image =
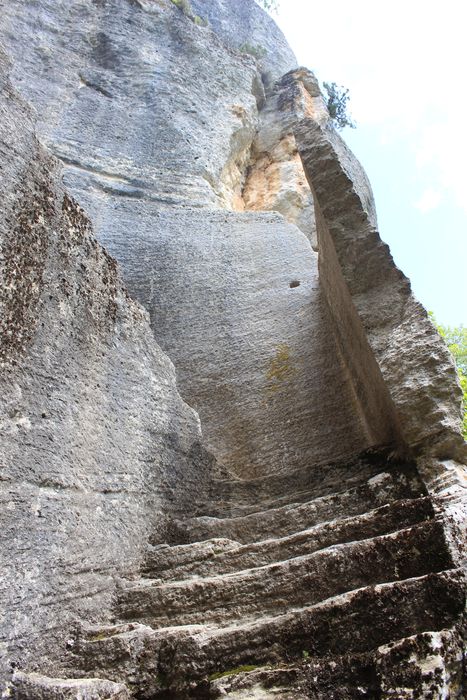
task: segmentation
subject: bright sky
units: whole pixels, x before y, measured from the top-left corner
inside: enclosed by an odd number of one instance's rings
[[[367,171],[375,194],[381,237],[389,244],[396,263],[410,277],[415,295],[444,324],[467,325],[467,213],[466,178],[467,158],[467,4],[465,0],[392,0],[388,2],[373,0],[336,0],[315,2],[311,0],[280,0],[281,8],[276,18],[301,64],[312,69],[320,81],[335,82],[348,88],[350,93],[349,111],[357,124],[357,130],[345,129],[342,134]]]

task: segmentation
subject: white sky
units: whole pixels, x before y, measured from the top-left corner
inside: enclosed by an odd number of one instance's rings
[[[411,279],[417,298],[445,324],[467,323],[467,205],[465,169],[467,165],[467,79],[467,2],[459,0],[394,0],[387,2],[364,0],[332,0],[328,3],[309,0],[282,0],[278,21],[300,63],[312,69],[321,81],[335,82],[350,90],[350,111],[357,124],[357,130],[344,129],[343,135],[367,170],[374,188],[382,237],[390,245],[396,262]]]

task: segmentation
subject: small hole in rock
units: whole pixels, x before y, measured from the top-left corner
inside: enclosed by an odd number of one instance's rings
[[[296,280],[294,280],[290,282],[290,288],[295,288],[299,286],[300,286],[300,281]]]

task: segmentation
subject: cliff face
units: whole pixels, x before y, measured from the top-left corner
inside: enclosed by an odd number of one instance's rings
[[[12,67],[2,58],[1,347],[2,528],[5,536],[2,591],[1,672],[6,693],[19,698],[80,698],[233,697],[330,698],[381,697],[461,697],[465,543],[465,446],[460,435],[460,397],[453,362],[378,235],[371,189],[363,170],[332,127],[314,75],[297,67],[291,50],[272,20],[251,0],[192,0],[192,11],[210,23],[201,25],[169,0],[10,1],[2,10],[0,37]],[[261,47],[260,61],[244,51]]]
[[[212,460],[203,453],[198,416],[181,400],[176,388],[174,366],[153,340],[146,312],[127,296],[114,260],[97,243],[82,208],[62,189],[60,164],[37,142],[30,110],[11,88],[2,56],[1,137],[2,180],[1,247],[1,429],[2,454],[0,523],[4,539],[2,550],[2,674],[11,670],[10,664],[21,666],[64,650],[64,635],[77,617],[96,620],[109,615],[117,577],[138,571],[147,539],[165,540],[168,517],[188,512],[204,494]]]
[[[225,209],[244,212],[251,202],[254,186],[256,151],[273,150],[287,138],[291,123],[268,124],[257,133],[258,109],[265,101],[263,81],[253,58],[231,48],[243,44],[246,37],[266,50],[262,70],[274,73],[294,65],[292,54],[271,19],[252,1],[233,5],[206,4],[207,13],[217,6],[213,28],[219,25],[226,47],[211,28],[199,27],[171,3],[94,3],[82,0],[67,6],[36,3],[25,13],[21,3],[10,4],[5,21],[11,32],[20,26],[29,39],[26,58],[17,56],[15,82],[37,106],[41,136],[65,165],[65,183],[91,215],[98,237],[121,264],[128,290],[149,310],[155,337],[176,364],[182,396],[200,413],[208,445],[219,460],[236,474],[271,472],[340,457],[365,448],[369,442],[354,408],[318,284],[317,260],[306,238],[278,218],[244,214],[207,215],[196,210]],[[296,169],[306,193],[303,219],[313,207],[296,146],[293,154],[285,150],[284,167]],[[278,189],[295,190],[287,170],[277,175]],[[37,61],[43,46],[54,56],[53,69]],[[278,113],[273,95],[262,113]],[[276,208],[274,199],[269,205],[250,208]],[[12,39],[11,50],[19,49]]]

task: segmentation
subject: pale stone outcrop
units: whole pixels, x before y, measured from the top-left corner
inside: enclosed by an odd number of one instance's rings
[[[312,195],[303,168],[294,133],[297,122],[306,116],[310,109],[311,95],[319,94],[319,88],[307,69],[298,69],[292,73],[288,73],[276,83],[268,93],[266,103],[260,112],[258,131],[252,147],[250,163],[242,194],[245,209],[278,211],[290,222],[296,224],[309,239],[314,250],[317,250],[316,227]]]

